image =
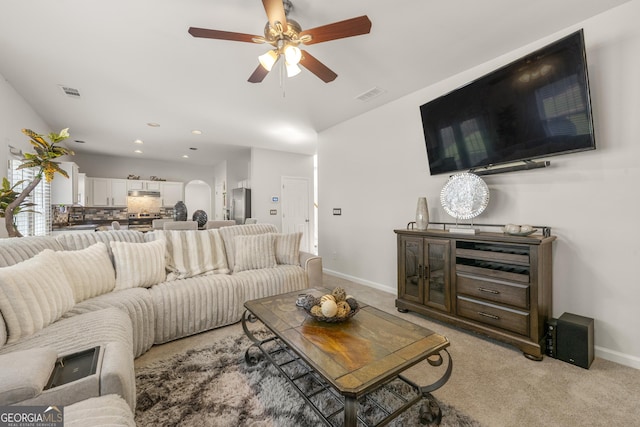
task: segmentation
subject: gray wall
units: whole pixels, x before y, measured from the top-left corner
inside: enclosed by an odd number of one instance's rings
[[[636,24],[640,12],[640,1],[633,1],[527,46],[322,132],[318,144],[319,198],[319,250],[325,268],[346,277],[396,293],[396,237],[393,231],[414,220],[418,196],[427,196],[432,221],[453,221],[440,206],[439,195],[448,175],[429,176],[419,106],[580,28],[584,27],[598,150],[550,158],[552,166],[546,169],[485,177],[491,192],[491,200],[487,209],[475,222],[549,225],[558,239],[554,245],[554,273],[553,312],[556,317],[568,312],[595,318],[597,356],[640,368],[640,318],[637,306],[640,296],[638,277],[640,230],[635,224],[635,214],[640,208],[637,185],[640,180],[640,86],[638,75],[640,64],[640,27]],[[342,208],[342,216],[332,216],[332,208]]]
[[[9,145],[25,152],[31,152],[33,147],[29,142],[29,138],[21,132],[21,128],[27,128],[41,134],[45,135],[52,131],[49,127],[33,110],[2,75],[0,75],[0,165],[2,165],[2,170],[0,170],[0,177],[7,176],[7,161],[9,157]]]

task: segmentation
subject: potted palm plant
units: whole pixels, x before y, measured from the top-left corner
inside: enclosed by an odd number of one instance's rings
[[[0,222],[4,224],[5,220],[5,211],[10,204],[16,200],[20,193],[16,191],[16,188],[22,185],[25,181],[23,180],[16,183],[12,186],[9,180],[4,176],[2,180],[2,185],[0,188]],[[21,212],[35,212],[29,208],[33,207],[35,204],[25,200],[13,209],[13,215],[14,217]],[[0,237],[8,237],[7,227],[0,224]]]
[[[26,181],[21,181],[12,186],[6,178],[3,179],[2,194],[3,199],[0,208],[5,219],[5,226],[9,237],[21,237],[22,235],[15,226],[13,216],[34,205],[26,199],[42,180],[43,174],[46,182],[52,182],[56,172],[68,178],[68,174],[59,165],[54,159],[66,155],[74,155],[73,151],[56,144],[70,137],[67,128],[57,133],[48,133],[49,142],[45,140],[43,136],[29,129],[22,129],[23,133],[30,137],[30,142],[34,147],[34,153],[24,153],[22,163],[17,169],[30,168],[37,168],[34,179],[25,186],[19,194],[15,189]],[[6,192],[5,189],[5,179],[6,181]]]

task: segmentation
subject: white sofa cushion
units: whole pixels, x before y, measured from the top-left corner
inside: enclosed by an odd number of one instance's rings
[[[135,243],[112,241],[110,243],[113,254],[116,273],[116,279],[115,290],[119,290],[137,287],[149,287],[153,285],[164,281],[166,277],[165,266],[165,245],[164,241],[158,240],[145,243]]]
[[[275,234],[275,253],[277,264],[282,265],[300,265],[300,244],[302,236],[302,232],[295,232],[297,233],[283,234]]]
[[[246,270],[252,270],[266,268],[273,268],[277,266],[275,254],[275,235],[271,234],[256,234],[258,235],[238,236],[235,237],[235,265],[233,269],[234,273]]]
[[[111,307],[105,309],[86,313],[80,316],[60,319],[42,330],[15,343],[9,344],[0,349],[0,354],[5,354],[17,351],[41,347],[50,347],[57,351],[58,355],[70,354],[97,346],[104,347],[104,355],[100,376],[100,391],[101,395],[115,393],[123,397],[129,404],[131,408],[135,409],[135,379],[132,343],[132,325],[129,316],[119,308]]]
[[[254,224],[230,226],[226,227],[222,227],[218,230],[223,239],[227,258],[227,263],[230,269],[233,270],[235,263],[235,237],[242,235],[251,235],[269,233],[277,233],[278,229],[272,224],[268,224]]]
[[[14,352],[0,356],[0,365],[2,369],[0,372],[0,405],[5,406],[20,402],[24,400],[32,398],[40,394],[46,385],[53,370],[57,359],[57,352],[51,348],[37,348]]]
[[[107,247],[105,243],[99,242],[84,249],[72,251],[59,251],[55,253],[63,267],[74,295],[75,302],[78,303],[90,298],[104,294],[114,289],[115,285],[115,271],[109,255]]]
[[[111,394],[98,397],[90,398],[64,407],[64,426],[67,427],[136,427],[134,415],[131,409],[123,398],[116,394]]]
[[[128,314],[131,323],[133,334],[132,336],[133,356],[138,357],[150,349],[154,342],[154,328],[156,315],[150,291],[150,289],[137,287],[113,292],[111,292],[91,298],[76,304],[74,307],[63,315],[63,319],[78,316],[83,316],[88,313],[114,307]]]
[[[64,313],[73,307],[74,303],[73,293],[63,269],[53,251],[48,248],[32,258],[9,267],[0,268],[0,310],[5,321],[8,333],[7,343],[15,342],[22,337],[30,335],[42,329],[61,317]]]
[[[166,268],[168,273],[167,277],[168,281],[210,274],[225,274],[229,273],[223,242],[218,230],[166,230],[153,232],[158,238],[166,241]]]

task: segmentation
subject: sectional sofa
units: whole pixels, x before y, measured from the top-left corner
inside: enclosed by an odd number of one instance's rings
[[[121,396],[131,409],[135,410],[135,379],[133,361],[153,346],[240,321],[244,311],[243,305],[246,300],[322,285],[322,258],[299,250],[300,233],[282,234],[271,224],[252,224],[197,231],[160,230],[147,233],[124,230],[40,237],[0,239],[0,405],[69,405],[91,398],[98,402],[109,395]],[[42,391],[57,358],[94,347],[99,348],[95,378],[73,382]]]

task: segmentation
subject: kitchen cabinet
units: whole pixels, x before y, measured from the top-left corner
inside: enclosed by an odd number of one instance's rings
[[[127,180],[127,190],[134,190],[157,191],[161,191],[161,187],[162,181],[138,180]]]
[[[68,179],[58,173],[51,183],[50,191],[51,197],[51,204],[56,205],[70,205],[79,203],[78,196],[78,180],[79,168],[77,164],[73,162],[60,162],[59,167],[68,174]]]
[[[88,195],[88,206],[99,207],[127,207],[127,179],[95,178],[87,178],[86,183],[90,188]]]
[[[77,204],[84,206],[86,205],[86,174],[84,173],[78,173],[78,179],[77,192],[78,196],[77,200]]]
[[[182,182],[173,182],[163,181],[159,183],[161,184],[160,189],[162,201],[161,202],[163,207],[173,207],[179,201],[184,201],[184,187]]]

